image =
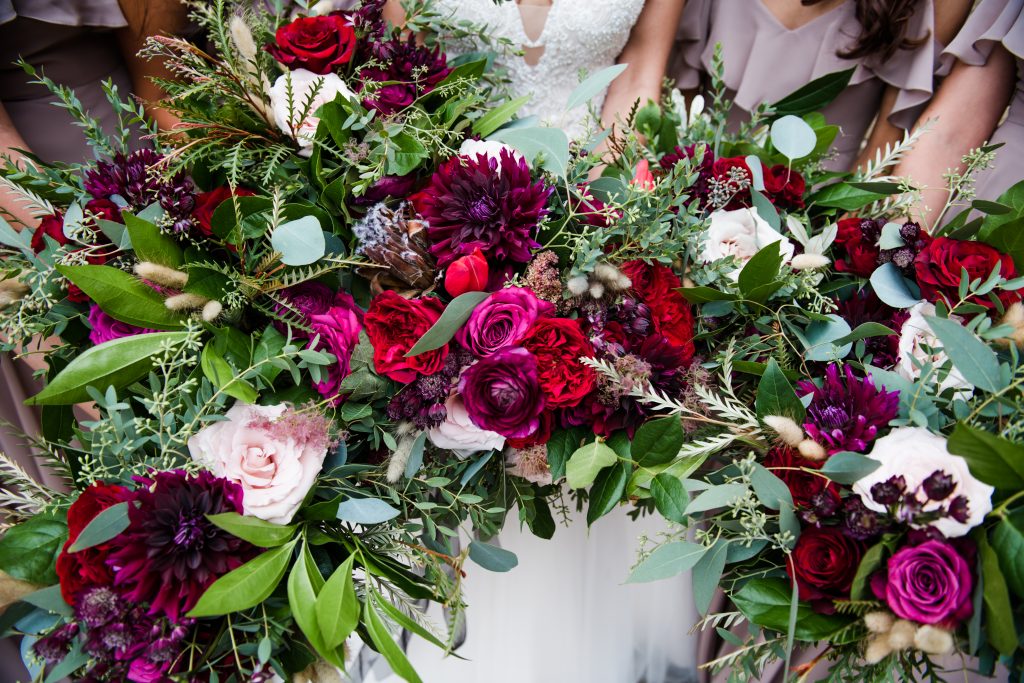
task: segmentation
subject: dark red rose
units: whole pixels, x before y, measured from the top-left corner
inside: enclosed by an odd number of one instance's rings
[[[437,320],[445,308],[437,298],[406,299],[389,289],[372,300],[364,319],[365,328],[374,349],[374,359],[376,371],[402,383],[412,382],[419,375],[431,375],[441,370],[448,354],[448,345],[408,358],[404,356]]]
[[[54,214],[45,217],[41,220],[34,232],[31,239],[31,247],[35,253],[40,253],[45,249],[46,245],[44,236],[48,236],[61,245],[67,244],[68,240],[63,231],[63,216],[60,214]]]
[[[802,175],[784,165],[777,165],[768,170],[764,177],[765,190],[769,198],[775,206],[781,209],[790,210],[802,209],[805,205],[803,196],[806,190],[806,184]]]
[[[849,599],[850,589],[864,552],[863,544],[846,536],[834,527],[811,528],[803,530],[792,554],[792,563],[787,563],[787,571],[797,582],[800,599],[811,603],[817,611],[828,613],[834,611],[833,600]]]
[[[961,271],[965,269],[970,280],[987,279],[998,264],[1002,278],[1011,279],[1017,276],[1011,257],[984,243],[954,239],[946,237],[938,237],[931,241],[917,256],[915,263],[916,278],[923,296],[931,302],[946,301],[951,307],[961,300],[958,291],[961,278]],[[972,296],[966,300],[992,310],[996,306],[988,296]],[[998,296],[1005,306],[1020,299],[1017,292],[999,291]]]
[[[212,218],[215,211],[224,201],[229,200],[232,196],[243,197],[256,195],[253,191],[243,187],[236,187],[233,194],[230,187],[222,186],[212,190],[198,194],[191,215],[202,234],[208,237],[213,234],[212,225]]]
[[[71,554],[67,551],[87,525],[102,511],[116,504],[129,499],[132,492],[122,486],[97,483],[84,490],[68,511],[69,538],[56,562],[56,570],[64,599],[70,605],[74,605],[76,596],[84,589],[103,585],[112,585],[113,575],[105,561],[110,549],[110,544],[106,543]]]
[[[810,509],[816,507],[815,498],[821,494],[825,494],[838,506],[840,499],[838,488],[825,477],[801,470],[800,468],[820,469],[824,461],[816,461],[805,459],[796,449],[785,447],[777,447],[769,450],[763,462],[764,466],[785,483],[791,492],[794,504],[799,509]]]
[[[881,222],[870,219],[855,218],[841,219],[837,225],[838,231],[835,243],[842,253],[842,257],[836,259],[835,264],[836,270],[840,272],[848,272],[861,277],[870,277],[878,265],[879,253],[878,240],[880,236],[882,226]]]
[[[727,210],[734,210],[739,208],[750,207],[752,203],[750,192],[750,188],[753,182],[753,176],[745,157],[730,157],[716,159],[711,166],[711,176],[717,181],[719,188],[729,188],[731,199],[723,208]],[[769,170],[762,162],[762,177],[767,181]]]
[[[546,405],[551,408],[564,408],[578,405],[595,388],[596,378],[594,370],[580,362],[579,358],[595,356],[594,348],[583,333],[577,320],[563,318],[542,318],[533,324],[520,344],[534,355],[537,360],[539,381],[546,398]]]
[[[95,218],[123,224],[124,221],[121,214],[121,208],[111,200],[107,199],[92,199],[84,205],[84,213]]]
[[[291,69],[304,69],[319,75],[324,75],[349,62],[352,58],[357,41],[354,29],[346,17],[338,14],[324,16],[303,17],[280,27],[276,30],[275,44],[268,45],[266,49],[277,61]]]
[[[632,288],[642,302],[650,308],[655,331],[661,335],[673,346],[682,351],[686,361],[693,357],[695,350],[693,342],[694,330],[694,322],[690,305],[678,290],[683,285],[678,276],[669,267],[659,264],[648,264],[640,260],[635,260],[622,265],[622,271],[632,280]]]

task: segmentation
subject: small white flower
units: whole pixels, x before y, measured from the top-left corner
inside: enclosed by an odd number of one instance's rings
[[[523,155],[507,144],[491,140],[483,140],[467,139],[461,145],[459,151],[460,156],[467,157],[475,159],[477,156],[482,154],[499,163],[498,172],[501,173],[500,163],[500,159],[502,151],[508,151],[515,160],[524,160]]]
[[[793,257],[794,249],[792,242],[762,219],[755,208],[743,208],[729,211],[720,210],[711,214],[709,227],[705,234],[701,247],[701,260],[706,263],[711,263],[733,256],[738,264],[736,269],[730,272],[730,277],[736,279],[742,266],[767,245],[778,242],[785,261],[789,261]]]
[[[876,441],[869,457],[881,463],[880,467],[853,484],[853,491],[860,496],[865,506],[878,512],[888,511],[885,505],[875,502],[871,494],[872,486],[898,476],[903,478],[907,492],[916,496],[923,512],[931,512],[944,507],[945,501],[931,501],[922,489],[923,482],[937,470],[953,478],[954,487],[947,501],[963,495],[967,499],[968,515],[966,523],[959,522],[949,516],[944,516],[930,524],[948,538],[964,536],[974,527],[982,523],[985,517],[992,509],[991,498],[994,488],[973,477],[964,458],[948,452],[946,438],[919,427],[899,427]],[[918,529],[928,525],[914,524]]]
[[[335,99],[339,94],[347,98],[355,98],[354,94],[340,77],[335,74],[318,75],[304,69],[296,69],[280,76],[274,84],[269,93],[275,122],[282,131],[294,137],[300,148],[299,155],[307,157],[311,155],[316,131],[320,121],[318,111],[322,105]],[[292,91],[289,98],[289,86]],[[304,106],[310,102],[308,109]]]
[[[949,364],[947,355],[941,347],[942,343],[929,326],[926,316],[936,316],[935,305],[922,300],[909,309],[909,317],[901,327],[898,348],[899,359],[895,371],[902,377],[915,381],[921,378],[921,368],[913,362],[915,358],[919,364],[931,363],[936,369],[947,365],[951,368],[937,388],[940,392],[948,388],[956,388],[958,396],[967,399],[974,393],[972,386],[957,369]],[[949,317],[959,322],[963,319],[956,316]],[[926,352],[925,347],[929,348],[932,352]]]

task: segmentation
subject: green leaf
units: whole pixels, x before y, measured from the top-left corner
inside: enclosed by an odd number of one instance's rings
[[[751,478],[751,485],[760,503],[771,510],[780,510],[784,504],[793,507],[792,496],[788,487],[780,478],[758,463],[754,463]]]
[[[777,116],[791,115],[800,116],[819,111],[832,101],[845,90],[854,73],[855,69],[851,68],[846,70],[830,73],[815,79],[770,106]]]
[[[473,123],[472,134],[485,138],[493,133],[507,123],[531,98],[530,94],[505,102],[491,109]]]
[[[287,581],[287,591],[289,606],[294,620],[315,650],[322,655],[331,651],[326,645],[319,626],[317,612],[318,592],[322,587],[318,569],[315,569],[315,563],[305,544],[299,559],[293,565]]]
[[[184,255],[182,250],[172,237],[161,232],[159,227],[150,222],[126,212],[121,214],[125,222],[125,227],[129,235],[132,247],[140,261],[146,261],[177,269],[185,262]]]
[[[704,554],[693,568],[693,590],[695,607],[700,614],[707,614],[724,571],[728,553],[729,543],[723,540],[719,540]]]
[[[1020,217],[1003,223],[986,233],[984,241],[998,250],[1011,256],[1019,272],[1024,266],[1024,217]],[[1001,273],[1005,278],[1007,273]]]
[[[616,507],[621,500],[631,473],[630,463],[623,461],[614,466],[603,470],[598,476],[590,491],[587,515],[587,521],[588,527]]]
[[[120,338],[88,349],[69,363],[40,393],[26,400],[27,405],[63,405],[79,403],[90,400],[86,387],[91,386],[103,393],[109,386],[119,389],[129,385],[146,376],[154,365],[153,356],[159,354],[162,342],[181,343],[187,339],[188,332],[167,332]]]
[[[808,325],[804,333],[806,346],[805,359],[824,362],[839,360],[847,356],[852,348],[851,344],[837,345],[837,341],[849,335],[851,330],[848,322],[837,314],[827,314],[828,321],[818,320]]]
[[[634,437],[631,451],[636,461],[641,467],[649,467],[669,462],[677,457],[683,444],[684,435],[680,419],[676,415],[648,420],[638,429]]]
[[[69,677],[80,668],[87,664],[91,658],[91,655],[83,649],[81,640],[74,640],[70,652],[58,663],[50,670],[43,682],[44,683],[56,683]]]
[[[806,157],[814,151],[817,141],[817,137],[813,128],[805,121],[797,116],[791,114],[780,117],[772,123],[770,131],[770,139],[773,146],[790,161]]]
[[[306,215],[279,225],[271,235],[271,243],[274,250],[280,253],[282,263],[291,266],[302,266],[314,263],[323,257],[326,252],[326,243],[320,221],[316,216]]]
[[[569,459],[566,465],[566,477],[568,486],[573,489],[585,488],[592,484],[601,470],[616,463],[618,458],[615,452],[603,441],[598,440],[578,448]]]
[[[218,579],[207,589],[187,616],[194,618],[219,616],[248,609],[261,603],[269,597],[280,583],[288,566],[297,539],[283,546],[265,552]]]
[[[543,167],[555,175],[564,178],[567,172],[569,155],[569,139],[561,129],[542,127],[530,128],[506,128],[498,131],[490,138],[511,145],[533,164],[538,157],[542,157]]]
[[[851,183],[840,182],[828,186],[814,194],[809,200],[821,206],[841,209],[847,211],[855,211],[884,198],[886,194],[859,188]]]
[[[689,495],[679,478],[666,473],[660,473],[652,479],[650,489],[657,510],[664,518],[672,522],[682,524],[687,520],[686,509],[689,502]]]
[[[991,542],[994,551],[998,554],[1000,566],[1008,587],[1019,597],[1024,597],[1024,562],[1021,561],[1024,556],[1024,509],[1019,509],[1005,517],[997,524],[993,531]]]
[[[367,632],[373,645],[381,654],[390,666],[394,673],[410,683],[423,683],[402,650],[391,636],[381,618],[373,608],[370,600],[364,605],[364,619]]]
[[[728,506],[735,500],[745,495],[748,490],[747,485],[740,483],[730,483],[717,485],[707,489],[690,502],[686,511],[688,515]]]
[[[687,541],[676,541],[659,546],[633,569],[628,578],[626,583],[642,583],[667,579],[693,568],[709,549],[702,545]]]
[[[179,314],[168,309],[165,304],[165,297],[126,272],[110,266],[98,265],[57,265],[56,269],[76,285],[106,313],[117,320],[145,329],[166,330],[180,329],[183,325]]]
[[[205,377],[218,389],[224,393],[248,404],[254,404],[258,398],[258,393],[252,385],[240,378],[238,374],[216,349],[213,343],[208,343],[204,348],[201,355],[201,368]]]
[[[255,517],[241,515],[235,512],[226,512],[217,514],[207,515],[207,519],[220,528],[254,545],[265,548],[277,547],[286,543],[292,539],[296,530],[296,525],[282,526]]]
[[[401,132],[389,139],[386,150],[387,164],[387,174],[402,176],[409,174],[419,166],[421,162],[429,158],[430,154],[424,145],[409,133]]]
[[[758,384],[755,401],[756,415],[761,418],[772,415],[789,417],[799,423],[803,421],[806,411],[795,390],[774,358],[770,358]]]
[[[779,272],[783,259],[780,249],[781,242],[772,242],[761,249],[744,265],[738,276],[738,285],[741,292],[747,296],[757,288],[773,281]]]
[[[568,429],[555,431],[547,445],[547,457],[553,481],[557,481],[565,476],[565,470],[568,459],[579,447],[581,443],[588,435],[589,429],[576,427]]]
[[[734,301],[738,300],[737,295],[729,292],[725,292],[708,287],[702,286],[687,288],[680,288],[678,291],[691,303],[697,304],[718,301]]]
[[[8,529],[0,540],[0,570],[14,578],[38,585],[48,585],[57,583],[58,579],[55,570],[55,562],[67,538],[68,530],[65,521],[42,513]]]
[[[872,599],[869,588],[870,577],[877,571],[882,568],[885,558],[892,550],[891,540],[884,540],[872,546],[864,555],[853,580],[851,591],[851,600],[863,600]]]
[[[741,589],[730,596],[737,608],[753,623],[770,630],[785,633],[790,622],[790,612],[792,595],[790,581],[780,578],[756,578],[745,583]],[[797,608],[797,616],[794,637],[802,642],[824,640],[837,631],[850,623],[851,618],[838,615],[826,615],[815,612],[808,604],[801,602]]]
[[[452,339],[457,331],[463,326],[477,306],[491,295],[486,292],[467,292],[452,300],[445,309],[440,317],[422,336],[404,356],[408,358],[443,347]]]
[[[184,292],[196,294],[215,300],[221,300],[228,292],[233,283],[229,277],[218,271],[195,264],[188,264],[186,268],[188,275],[188,281],[183,290]]]
[[[998,557],[988,543],[984,532],[975,535],[978,545],[983,583],[984,620],[989,642],[1000,654],[1008,657],[1013,655],[1017,648],[1018,639],[1014,624],[1013,609],[1006,582],[1000,569]]]
[[[945,352],[961,375],[975,387],[994,393],[1001,391],[1008,385],[1000,370],[999,360],[994,350],[973,333],[954,320],[932,316],[925,316],[929,326],[942,343]]]
[[[778,211],[772,203],[762,191],[754,190],[750,192],[753,207],[759,216],[774,230],[779,231],[781,228],[781,218]]]
[[[876,470],[881,465],[879,461],[858,453],[844,451],[833,454],[829,457],[819,471],[833,481],[843,485],[851,485]]]
[[[566,110],[568,111],[584,105],[595,97],[605,92],[611,83],[627,69],[628,64],[617,64],[601,70],[585,79],[571,92],[566,105]]]
[[[381,499],[373,498],[350,498],[338,504],[337,518],[341,520],[364,525],[378,524],[393,519],[399,515],[400,511],[396,509]]]
[[[1024,489],[1024,445],[1020,444],[959,422],[947,441],[947,448],[950,453],[964,457],[972,474],[981,481],[1001,490],[1015,491]]]
[[[404,474],[407,479],[412,479],[417,473],[422,466],[427,435],[427,432],[421,432],[414,441],[412,445],[408,462],[407,462]]]
[[[69,616],[73,615],[73,608],[64,601],[59,585],[53,585],[34,592],[20,598],[20,601],[34,606],[47,611],[65,616]]]
[[[859,325],[849,334],[834,341],[833,343],[840,346],[868,338],[890,336],[898,334],[895,331],[886,326],[879,323],[871,322],[867,322]]]
[[[469,546],[469,558],[481,567],[494,572],[505,572],[509,571],[518,565],[518,558],[514,553],[481,541],[472,541]]]
[[[355,555],[353,554],[335,570],[320,592],[315,607],[317,622],[326,648],[333,649],[341,645],[358,626],[361,607],[354,585],[352,575]]]
[[[371,584],[370,589],[370,599],[373,603],[378,608],[395,623],[404,629],[424,639],[443,650],[449,647],[382,596]],[[451,653],[448,655],[462,659],[459,655]]]
[[[68,553],[75,553],[104,543],[120,535],[130,525],[128,502],[120,502],[105,509],[95,516],[82,531],[68,549]]]
[[[892,307],[902,309],[912,307],[920,301],[920,297],[914,295],[908,282],[896,266],[891,263],[886,263],[875,269],[870,278],[871,285],[875,293],[883,302]]]

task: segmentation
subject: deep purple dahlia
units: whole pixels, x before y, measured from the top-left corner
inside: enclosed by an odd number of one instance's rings
[[[906,311],[893,309],[881,301],[873,291],[865,289],[859,291],[845,301],[837,301],[838,307],[837,313],[854,329],[864,323],[871,322],[880,323],[898,331],[909,316]],[[864,340],[866,354],[870,354],[870,364],[883,369],[892,369],[899,360],[899,334],[892,335],[871,337]]]
[[[153,150],[144,148],[126,155],[119,153],[110,161],[99,161],[95,168],[85,174],[84,187],[95,199],[109,199],[115,195],[123,199],[130,210],[140,210],[157,201],[173,220],[173,229],[180,233],[189,230],[193,224],[190,214],[196,205],[195,187],[191,181],[182,171],[167,179],[158,166],[165,158]]]
[[[427,187],[411,198],[419,214],[427,221],[432,253],[438,258],[439,266],[443,267],[479,248],[491,264],[528,263],[532,251],[540,247],[535,238],[539,222],[547,213],[545,206],[552,190],[541,181],[533,183],[526,160],[504,148],[498,160],[481,153],[474,158],[458,156],[448,160],[434,173]]]
[[[117,546],[106,560],[115,573],[114,584],[125,598],[137,603],[150,603],[149,614],[165,614],[171,621],[178,622],[196,603],[202,594],[216,579],[244,563],[254,552],[254,547],[211,523],[206,515],[227,512],[243,513],[242,487],[205,471],[190,475],[180,470],[156,473],[150,478],[137,477],[139,487],[134,493],[134,505],[129,506],[130,527],[116,540]]]
[[[880,428],[884,428],[898,414],[899,392],[890,392],[877,388],[870,377],[860,378],[855,375],[851,367],[846,366],[841,374],[839,364],[828,365],[821,388],[806,380],[799,382],[798,392],[804,395],[810,394],[813,398],[807,410],[807,420],[803,426],[811,438],[824,446],[830,454],[843,451],[865,452]]]
[[[447,57],[438,47],[433,49],[417,44],[415,35],[411,34],[405,39],[394,39],[373,44],[372,49],[375,62],[359,71],[359,80],[362,85],[372,82],[376,84],[363,100],[363,105],[385,116],[392,115],[411,105],[420,97],[431,92],[451,71],[447,65]]]

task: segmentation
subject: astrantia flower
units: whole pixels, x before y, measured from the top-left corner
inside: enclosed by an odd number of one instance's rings
[[[151,478],[137,478],[140,488],[135,491],[133,505],[129,505],[130,526],[116,539],[117,547],[106,560],[115,572],[114,584],[126,598],[138,603],[150,603],[149,614],[163,614],[176,622],[195,605],[201,595],[216,579],[243,564],[253,553],[253,546],[216,526],[207,519],[207,515],[229,512],[243,513],[243,492],[240,486],[205,471],[191,476],[180,470],[155,473]]]
[[[474,158],[455,157],[442,164],[432,177],[427,187],[412,197],[416,209],[427,222],[432,251],[442,267],[480,248],[490,263],[528,263],[532,250],[540,248],[535,238],[539,222],[547,213],[545,206],[552,190],[541,181],[533,183],[526,161],[503,149],[498,160],[481,153]]]
[[[362,85],[375,81],[375,86],[363,99],[363,105],[387,117],[411,105],[421,96],[431,92],[450,73],[446,55],[437,48],[433,49],[417,44],[415,35],[411,34],[405,39],[396,39],[375,44],[373,50],[376,60],[374,65],[361,69],[357,77]]]
[[[831,364],[827,367],[821,388],[808,381],[801,381],[798,386],[798,393],[812,395],[812,400],[807,410],[807,422],[803,425],[809,436],[822,445],[831,453],[847,450],[857,452],[864,452],[875,438],[879,429],[884,428],[898,413],[899,392],[890,392],[877,388],[871,378],[857,378],[850,367],[846,366],[841,373],[839,364]]]

